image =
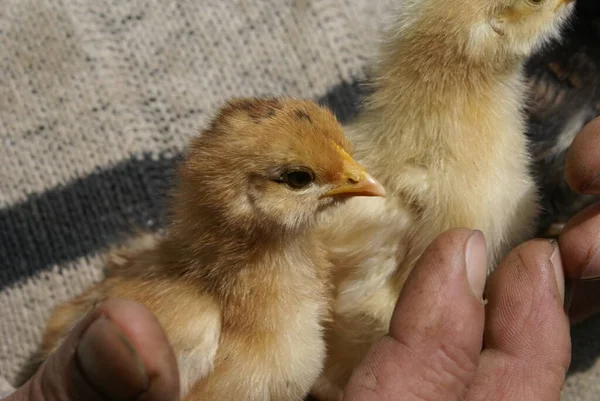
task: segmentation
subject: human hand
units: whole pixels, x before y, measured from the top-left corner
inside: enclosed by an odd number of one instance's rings
[[[600,311],[600,203],[586,209],[571,219],[563,229],[559,238],[559,244],[563,259],[565,274],[571,283],[570,296],[567,300],[567,306],[572,323],[576,323]],[[565,170],[565,177],[572,190],[583,194],[600,195],[600,118],[597,118],[585,127],[574,140],[568,152]]]
[[[179,383],[177,365],[173,352],[162,329],[154,316],[143,305],[123,300],[109,300],[88,314],[72,331],[57,351],[44,363],[33,377],[23,386],[2,401],[119,401],[123,400],[158,401],[176,401],[179,397]]]
[[[570,361],[570,340],[568,320],[563,308],[564,280],[560,251],[557,243],[546,240],[532,240],[518,247],[507,256],[490,278],[487,289],[488,306],[482,302],[487,264],[483,234],[458,228],[442,234],[428,248],[411,274],[398,301],[391,323],[389,334],[374,345],[362,363],[355,371],[345,392],[344,401],[407,400],[447,401],[558,400]]]

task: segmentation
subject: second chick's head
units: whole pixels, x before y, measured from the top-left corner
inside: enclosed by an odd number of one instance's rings
[[[330,111],[310,101],[290,99],[250,99],[234,99],[222,107],[208,129],[192,142],[187,157],[180,171],[181,182],[177,198],[181,208],[185,208],[184,218],[192,220],[210,218],[217,229],[251,231],[258,229],[261,233],[293,233],[308,227],[315,220],[317,212],[353,196],[385,196],[384,188],[351,157],[351,148],[338,121]]]
[[[563,27],[573,13],[575,0],[403,0],[397,5],[399,20],[392,28],[400,35],[409,36],[412,48],[430,49],[435,52],[444,49],[476,59],[477,61],[526,57],[548,41],[559,37]]]
[[[491,29],[495,34],[493,38],[503,50],[525,57],[528,56],[540,46],[546,43],[550,40],[559,38],[562,28],[573,13],[575,6],[575,0],[494,0],[489,23]]]

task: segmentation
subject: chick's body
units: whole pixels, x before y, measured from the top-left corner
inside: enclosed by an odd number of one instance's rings
[[[546,39],[558,35],[560,24],[569,14],[571,6],[564,7],[563,0],[468,0],[403,0],[398,7],[395,22],[386,29],[374,75],[374,92],[367,100],[364,111],[347,131],[358,159],[382,181],[389,195],[385,198],[352,199],[341,208],[326,215],[319,233],[335,266],[336,297],[333,308],[334,318],[328,340],[330,354],[324,374],[313,392],[322,401],[339,399],[352,371],[373,342],[388,331],[390,318],[405,280],[427,245],[440,233],[455,226],[482,230],[486,238],[491,269],[509,248],[533,235],[538,207],[536,189],[530,174],[523,111],[525,92],[522,64],[530,52]]]
[[[328,319],[331,296],[330,265],[311,228],[318,212],[342,202],[338,195],[349,197],[359,195],[382,196],[384,189],[348,156],[349,145],[333,115],[310,101],[275,99],[244,99],[228,103],[200,138],[194,141],[179,171],[180,182],[173,195],[171,223],[164,237],[140,241],[134,246],[112,255],[107,278],[76,299],[56,309],[45,333],[43,347],[46,354],[55,349],[70,327],[94,305],[106,298],[126,298],[145,304],[157,317],[177,355],[183,400],[301,400],[320,373],[325,355],[322,323]]]

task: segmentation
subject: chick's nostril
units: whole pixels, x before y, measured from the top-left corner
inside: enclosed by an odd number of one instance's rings
[[[359,180],[357,178],[353,177],[349,177],[348,179],[348,183],[354,185],[359,183]]]

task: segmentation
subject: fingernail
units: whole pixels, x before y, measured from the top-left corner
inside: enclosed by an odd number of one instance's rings
[[[600,278],[600,246],[595,252],[583,270],[580,279],[585,280],[589,280],[596,279]]]
[[[88,328],[81,339],[76,351],[76,359],[79,367],[88,383],[95,391],[111,401],[135,399],[148,388],[149,378],[143,364],[134,348],[119,328],[106,317],[100,317],[93,323]]]
[[[553,267],[556,281],[561,298],[561,302],[565,303],[564,302],[565,298],[565,280],[563,267],[562,260],[558,244],[556,241],[552,241],[554,248],[553,252],[550,258],[550,261]]]
[[[600,174],[599,174],[592,179],[590,183],[583,188],[583,192],[587,193],[588,194],[600,194]]]
[[[465,256],[467,277],[472,291],[476,298],[481,302],[483,302],[483,294],[486,282],[488,265],[487,260],[487,252],[485,238],[482,232],[478,230],[474,230],[467,241],[465,252]]]

